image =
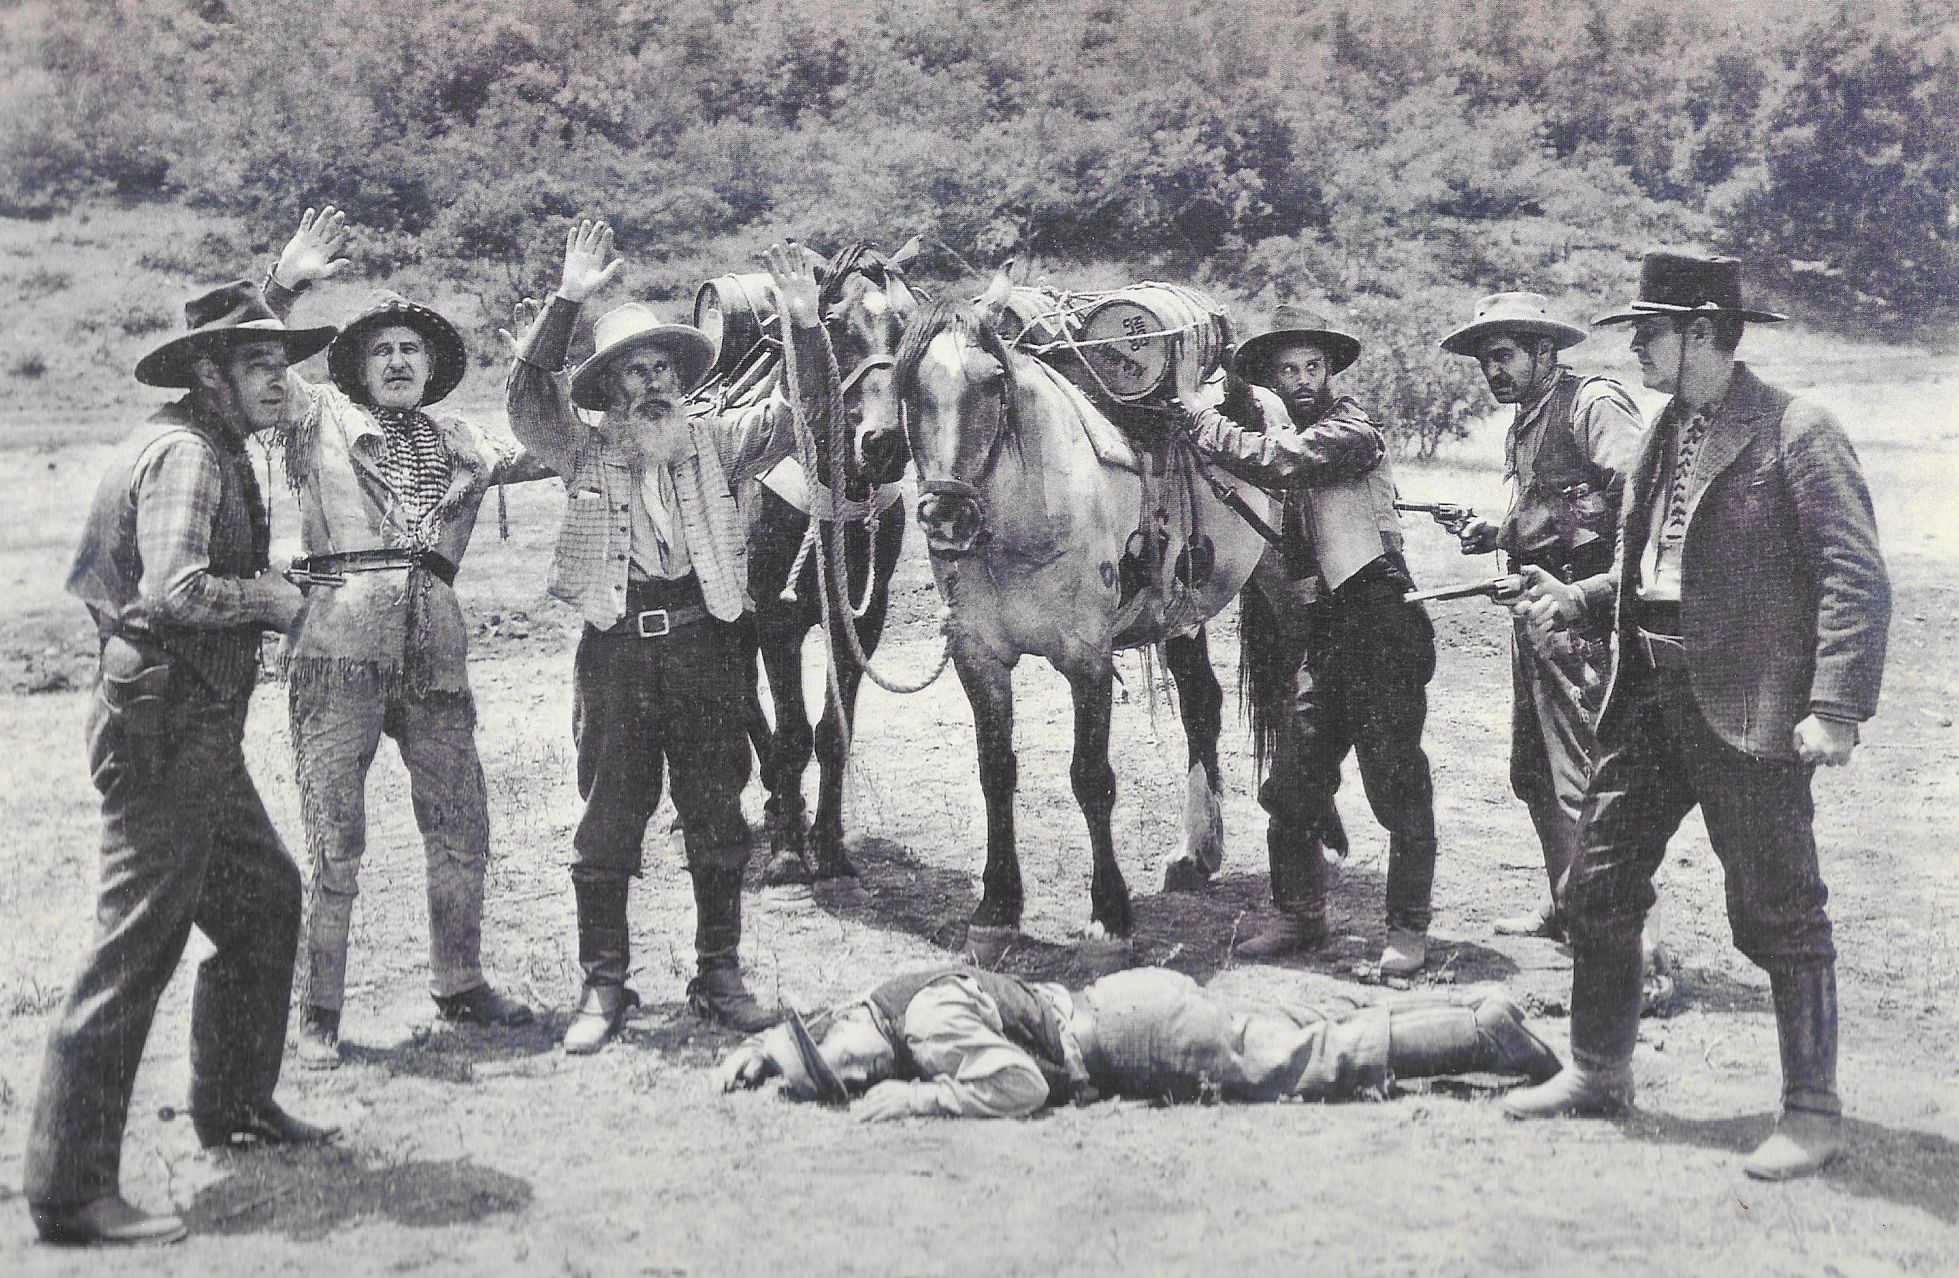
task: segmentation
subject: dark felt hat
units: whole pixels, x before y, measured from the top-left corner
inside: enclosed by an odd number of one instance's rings
[[[848,1092],[843,1082],[823,1056],[800,1014],[790,1009],[782,1023],[764,1038],[764,1048],[774,1060],[784,1077],[786,1088],[794,1098],[839,1105],[848,1103]]]
[[[297,363],[329,345],[338,330],[331,326],[292,330],[266,304],[258,284],[242,279],[223,284],[185,303],[186,332],[164,342],[140,359],[134,369],[136,380],[148,386],[189,389],[194,385],[190,370],[196,359],[207,353],[245,342],[278,341],[284,345],[289,362]]]
[[[453,324],[434,310],[408,301],[399,295],[385,290],[377,294],[366,309],[344,326],[328,351],[328,371],[334,383],[355,402],[370,406],[372,401],[363,372],[363,348],[370,335],[385,327],[404,326],[418,333],[428,345],[431,366],[421,405],[433,405],[449,395],[462,382],[468,362],[462,336]]]
[[[1326,353],[1329,375],[1341,373],[1357,359],[1361,346],[1359,338],[1332,328],[1323,317],[1303,307],[1287,303],[1275,307],[1270,331],[1247,340],[1239,346],[1233,362],[1234,372],[1245,381],[1270,386],[1270,363],[1278,351],[1289,345],[1303,342],[1314,344]]]
[[[1697,255],[1673,251],[1657,250],[1648,252],[1643,259],[1638,297],[1625,310],[1606,314],[1592,321],[1594,326],[1621,324],[1658,316],[1733,315],[1752,322],[1780,322],[1788,319],[1785,315],[1745,307],[1742,302],[1740,261],[1730,257]]]

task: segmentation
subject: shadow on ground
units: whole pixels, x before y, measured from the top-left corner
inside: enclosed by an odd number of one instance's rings
[[[1862,1120],[1846,1119],[1843,1126],[1845,1152],[1841,1159],[1821,1173],[1822,1181],[1856,1198],[1875,1198],[1926,1212],[1947,1224],[1959,1224],[1959,1143],[1937,1135],[1909,1130],[1895,1130]],[[1722,1119],[1698,1120],[1641,1110],[1618,1123],[1623,1133],[1637,1140],[1728,1151],[1739,1159],[1766,1138],[1774,1126],[1775,1114],[1765,1113]]]
[[[508,1028],[443,1027],[432,1031],[419,1031],[395,1044],[377,1047],[342,1040],[341,1055],[346,1062],[376,1066],[391,1074],[454,1083],[470,1083],[476,1066],[543,1055],[554,1050],[563,1030],[550,1014],[528,1025]]]
[[[195,1233],[226,1235],[279,1233],[298,1240],[316,1240],[360,1219],[379,1218],[407,1226],[435,1228],[482,1221],[494,1215],[517,1213],[528,1206],[533,1196],[529,1182],[464,1160],[386,1162],[359,1151],[331,1148],[299,1151],[245,1151],[224,1155],[234,1173],[200,1192],[183,1215]]]

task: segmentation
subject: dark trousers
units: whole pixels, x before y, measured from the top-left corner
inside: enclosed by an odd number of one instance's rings
[[[1340,783],[1342,762],[1350,751],[1357,755],[1364,791],[1374,814],[1390,836],[1385,908],[1389,926],[1427,930],[1437,850],[1431,775],[1421,739],[1426,713],[1426,686],[1436,668],[1433,628],[1423,609],[1400,601],[1407,581],[1393,573],[1355,579],[1309,609],[1305,654],[1283,715],[1269,775],[1261,787],[1260,802],[1270,815],[1274,902],[1282,909],[1309,914],[1325,909],[1326,865],[1315,835]]]
[[[1575,856],[1593,761],[1599,753],[1594,723],[1596,706],[1589,705],[1560,668],[1532,648],[1520,623],[1513,641],[1513,707],[1510,775],[1513,792],[1526,804],[1541,846],[1554,909],[1563,916],[1568,872]]]
[[[754,677],[752,623],[702,620],[657,638],[639,638],[631,616],[623,626],[607,632],[586,627],[575,656],[574,732],[579,790],[587,805],[574,836],[574,879],[618,879],[639,874],[645,829],[661,798],[663,780],[670,778],[675,807],[682,821],[689,870],[740,869],[748,854],[748,830],[740,809],[740,794],[750,775],[751,759],[745,716]],[[655,594],[636,597],[635,607],[654,606]]]
[[[280,1073],[301,912],[301,875],[271,825],[247,770],[241,748],[248,699],[217,699],[181,671],[150,721],[134,724],[113,682],[99,681],[88,727],[89,760],[103,811],[102,866],[93,943],[50,1034],[26,1153],[25,1194],[34,1206],[74,1205],[118,1190],[121,1144],[136,1073],[159,999],[178,965],[193,923],[212,941],[216,952],[199,966],[193,995],[190,1056],[193,1112],[220,1112],[270,1099]]]
[[[1812,826],[1811,767],[1797,761],[1756,758],[1724,742],[1707,724],[1694,699],[1686,671],[1639,671],[1621,675],[1639,680],[1625,691],[1636,699],[1623,723],[1602,745],[1590,792],[1579,854],[1569,879],[1570,928],[1576,947],[1601,953],[1636,947],[1645,916],[1656,899],[1651,880],[1663,859],[1667,843],[1689,811],[1700,805],[1713,849],[1725,872],[1726,905],[1734,944],[1747,958],[1771,972],[1833,963],[1835,954]]]

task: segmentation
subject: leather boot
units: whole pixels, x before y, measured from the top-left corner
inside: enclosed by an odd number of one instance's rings
[[[331,1069],[340,1067],[341,1059],[338,1038],[341,1014],[339,1010],[319,1007],[308,1004],[302,1010],[299,1029],[295,1039],[295,1051],[300,1064],[309,1069]]]
[[[733,866],[691,870],[697,914],[696,944],[698,973],[686,989],[690,1007],[698,1016],[744,1033],[755,1033],[782,1020],[782,1009],[762,1006],[746,988],[739,969],[738,950],[741,933],[741,902],[742,870]]]
[[[1389,1022],[1389,1066],[1393,1075],[1408,1078],[1470,1073],[1518,1074],[1540,1083],[1556,1075],[1562,1067],[1554,1051],[1526,1027],[1522,1011],[1503,990],[1492,989],[1461,1005],[1440,1004],[1392,1007]]]
[[[1838,1015],[1834,969],[1832,963],[1771,972],[1783,1079],[1782,1114],[1773,1133],[1744,1162],[1744,1172],[1755,1179],[1779,1181],[1811,1175],[1834,1161],[1841,1154],[1841,1107],[1836,1088]]]
[[[1625,1111],[1633,1104],[1634,1088],[1631,1061],[1638,1030],[1641,984],[1641,952],[1637,939],[1581,948],[1574,955],[1572,1006],[1572,1065],[1542,1084],[1508,1093],[1501,1105],[1510,1118],[1526,1119],[1573,1115],[1607,1115]]]
[[[630,952],[630,939],[627,924],[628,881],[624,875],[582,873],[574,868],[573,881],[578,917],[579,962],[586,978],[580,1000],[565,1034],[564,1047],[568,1054],[590,1054],[597,1051],[616,1034],[628,1008],[638,1003],[637,996],[625,986]]]
[[[1328,933],[1325,911],[1325,868],[1320,840],[1312,826],[1284,820],[1275,815],[1269,819],[1267,830],[1268,861],[1275,916],[1238,941],[1234,948],[1235,955],[1253,960],[1315,950],[1325,943]]]
[[[173,1214],[146,1214],[115,1193],[72,1207],[30,1206],[30,1216],[43,1243],[73,1246],[122,1246],[167,1244],[182,1240],[189,1233],[184,1220]]]
[[[1318,950],[1328,939],[1328,927],[1324,913],[1299,913],[1281,910],[1238,941],[1233,950],[1234,956],[1253,960]]]
[[[309,1145],[329,1143],[339,1135],[339,1127],[310,1124],[288,1113],[270,1098],[227,1110],[204,1110],[193,1104],[191,1112],[192,1126],[203,1148],[219,1147],[242,1142],[270,1145]]]

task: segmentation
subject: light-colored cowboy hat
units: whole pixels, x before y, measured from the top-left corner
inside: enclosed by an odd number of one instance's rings
[[[1536,338],[1549,338],[1559,351],[1584,341],[1588,335],[1583,328],[1552,318],[1548,312],[1548,300],[1542,293],[1511,291],[1487,296],[1477,303],[1470,322],[1447,335],[1439,344],[1448,353],[1475,358],[1486,338],[1500,334],[1521,334]]]
[[[1638,297],[1625,310],[1604,315],[1592,320],[1594,326],[1628,323],[1657,316],[1735,315],[1746,321],[1769,323],[1786,321],[1785,315],[1745,307],[1742,303],[1740,262],[1732,257],[1698,255],[1677,251],[1653,250],[1643,257]]]
[[[664,323],[649,306],[629,302],[606,313],[597,320],[594,328],[595,352],[574,371],[571,382],[571,398],[578,407],[601,412],[608,407],[605,374],[613,362],[626,353],[647,346],[664,346],[676,359],[682,392],[691,391],[701,382],[713,364],[716,348],[714,341],[693,325]]]
[[[1271,359],[1285,346],[1303,342],[1317,346],[1327,355],[1329,375],[1341,373],[1357,359],[1361,346],[1359,338],[1332,328],[1323,317],[1301,306],[1288,303],[1275,307],[1270,331],[1247,340],[1239,346],[1233,362],[1234,372],[1246,381],[1269,386]]]
[[[187,332],[163,342],[140,359],[133,372],[138,381],[149,386],[189,389],[195,385],[191,370],[196,359],[211,351],[246,342],[277,341],[285,345],[288,361],[296,364],[329,345],[338,330],[332,326],[292,330],[267,305],[257,284],[241,279],[221,285],[184,303]]]
[[[427,342],[432,366],[420,405],[426,406],[439,402],[453,391],[465,376],[467,361],[463,338],[454,325],[433,309],[410,302],[396,293],[384,290],[376,294],[366,309],[345,325],[328,350],[328,371],[335,384],[357,403],[372,405],[363,370],[365,341],[378,329],[394,326],[408,327]]]

